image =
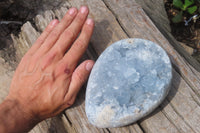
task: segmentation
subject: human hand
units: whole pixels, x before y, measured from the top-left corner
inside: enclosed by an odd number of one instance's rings
[[[79,11],[75,8],[70,8],[60,23],[58,20],[54,20],[49,24],[45,30],[22,59],[20,63],[15,72],[10,88],[9,94],[5,100],[14,101],[19,105],[20,112],[21,110],[26,118],[31,119],[36,119],[36,118],[40,121],[45,119],[56,115],[74,103],[77,94],[79,90],[84,83],[87,79],[90,72],[93,66],[94,62],[90,60],[85,61],[76,68],[78,62],[81,57],[87,48],[90,39],[94,28],[94,23],[92,19],[87,19],[89,11],[87,7],[82,6]]]

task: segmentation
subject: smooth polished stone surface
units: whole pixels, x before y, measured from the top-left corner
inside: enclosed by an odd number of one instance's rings
[[[113,127],[123,126],[132,123],[145,116],[151,112],[160,104],[167,94],[169,90],[171,82],[172,76],[172,68],[170,60],[167,54],[161,47],[154,43],[150,41],[142,39],[134,38],[136,39],[129,39],[121,40],[113,44],[106,49],[100,56],[96,62],[90,75],[87,87],[86,94],[86,114],[90,123],[100,128]]]

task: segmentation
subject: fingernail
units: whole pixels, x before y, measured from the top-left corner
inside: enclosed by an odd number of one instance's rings
[[[56,19],[54,20],[52,20],[51,25],[54,26],[58,23],[58,20]]]
[[[94,21],[92,19],[88,18],[86,22],[88,25],[93,25]]]
[[[69,9],[68,13],[71,15],[73,15],[75,12],[75,8],[70,8],[72,9]]]
[[[89,62],[86,64],[86,69],[87,71],[91,71],[92,68],[94,64],[95,63]]]
[[[86,6],[82,6],[80,9],[80,11],[82,14],[87,12],[87,10],[88,10]]]

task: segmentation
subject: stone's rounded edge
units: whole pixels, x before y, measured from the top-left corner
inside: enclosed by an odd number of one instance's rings
[[[123,42],[128,42],[130,44],[134,44],[135,41],[140,41],[147,42],[144,44],[148,43],[147,44],[149,43],[154,45],[160,49],[162,50],[167,57],[167,58],[169,61],[171,71],[170,75],[171,77],[168,85],[167,83],[164,90],[165,90],[165,91],[157,103],[152,106],[153,107],[146,112],[141,115],[140,115],[134,119],[132,119],[132,122],[118,124],[113,126],[112,123],[105,125],[104,123],[99,124],[98,122],[98,125],[95,121],[95,119],[90,118],[88,112],[86,108],[86,114],[88,119],[91,124],[99,128],[105,128],[120,127],[137,122],[140,119],[147,116],[148,115],[154,110],[161,104],[168,94],[171,87],[173,75],[172,70],[172,66],[171,61],[167,53],[162,47],[155,43],[151,41],[143,39],[137,38],[129,38],[127,39],[120,40],[114,43],[105,50],[104,50],[97,60],[97,61],[94,66],[93,68],[95,68],[96,63],[98,66],[98,61],[100,57],[101,59],[102,54],[106,52],[111,46],[116,45],[123,44]],[[84,106],[87,107],[88,103],[89,104],[87,100],[87,97],[89,88],[87,85],[86,96],[86,104],[85,102],[86,106]],[[95,69],[92,70],[90,75],[95,72]],[[88,84],[89,82],[91,77],[89,77]]]
[[[144,115],[137,118],[135,120],[134,119],[132,123],[134,123],[141,119],[141,118],[145,118],[146,117],[154,111],[164,100],[168,94],[172,85],[172,80],[171,78],[169,85],[168,83],[168,88],[167,86],[165,90],[167,91],[164,93],[162,94],[164,94],[160,100],[155,104],[154,103],[154,107],[153,105],[152,108],[147,111],[147,112],[143,114]]]
[[[168,94],[172,85],[173,74],[172,69],[172,64],[170,59],[167,53],[161,46],[156,43],[153,42],[149,40],[137,38],[133,38],[133,40],[137,40],[149,42],[152,44],[156,45],[155,46],[160,48],[167,58],[169,62],[171,72],[170,70],[170,80],[168,84],[166,85],[164,91],[165,89],[165,91],[157,103],[152,106],[152,108],[148,110],[149,111],[144,114],[143,115],[143,116],[136,118],[133,122],[133,123],[137,121],[142,118],[146,117],[147,116],[155,110],[164,100]],[[128,38],[127,40],[129,40]]]
[[[153,105],[151,109],[150,109],[141,116],[138,117],[134,119],[132,123],[134,123],[138,121],[138,120],[147,116],[153,112],[164,100],[168,94],[172,85],[173,75],[172,68],[172,64],[170,59],[167,53],[161,46],[156,43],[153,42],[149,40],[138,38],[127,38],[129,39],[124,39],[124,41],[127,41],[132,44],[133,42],[134,44],[134,40],[139,41],[143,41],[148,42],[154,45],[162,50],[166,56],[169,62],[171,72],[170,73],[170,80],[168,84],[166,85],[164,91],[165,89],[165,91],[161,97],[162,97],[155,105],[154,103],[154,107]],[[121,125],[124,126],[126,125]],[[119,127],[121,127],[120,125]]]

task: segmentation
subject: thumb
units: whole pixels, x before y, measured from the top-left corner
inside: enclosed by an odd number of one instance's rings
[[[94,61],[90,60],[87,60],[85,61],[78,66],[75,70],[72,75],[71,82],[69,86],[68,92],[67,93],[65,97],[65,101],[67,105],[67,106],[71,106],[74,103],[76,96],[78,93],[83,84],[87,81],[89,75],[94,64]]]

